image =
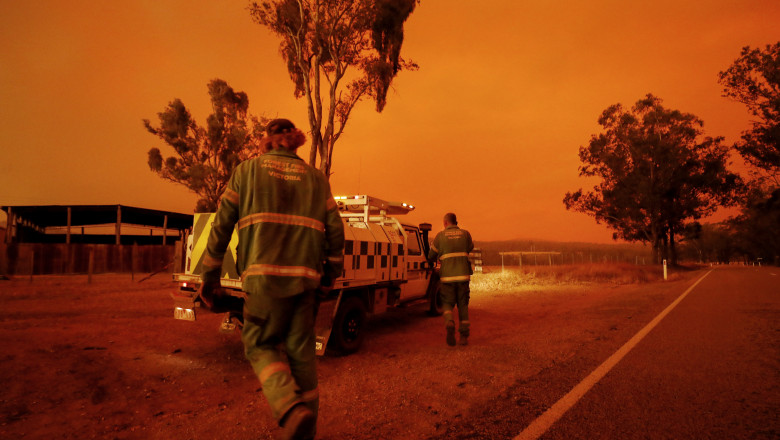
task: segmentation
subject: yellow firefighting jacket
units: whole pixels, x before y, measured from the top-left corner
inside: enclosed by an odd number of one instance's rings
[[[242,162],[235,170],[221,199],[209,237],[203,264],[203,282],[217,281],[221,273],[221,264],[234,228],[238,228],[237,269],[241,276],[243,290],[250,293],[262,293],[277,297],[286,297],[317,288],[323,275],[334,281],[342,273],[343,263],[344,229],[328,181],[322,173],[307,164],[293,152],[277,149],[253,159]]]
[[[471,236],[469,232],[454,225],[450,225],[444,230],[438,233],[434,239],[429,252],[428,259],[434,261],[437,257],[441,262],[440,276],[441,282],[456,282],[469,281],[472,273],[471,265],[468,259],[468,254],[472,251],[474,247]]]

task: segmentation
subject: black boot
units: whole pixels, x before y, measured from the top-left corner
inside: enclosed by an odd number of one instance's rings
[[[459,343],[464,346],[469,344],[468,343],[468,338],[470,334],[470,323],[467,321],[465,321],[460,323],[459,329],[460,337]]]
[[[455,326],[453,321],[448,321],[446,324],[446,341],[447,345],[451,346],[455,346],[456,344],[455,333]]]
[[[279,439],[288,440],[313,439],[312,433],[316,423],[316,417],[312,411],[302,404],[298,404],[288,411],[284,418],[282,425],[283,431]]]

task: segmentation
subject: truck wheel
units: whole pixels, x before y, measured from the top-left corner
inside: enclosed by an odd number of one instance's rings
[[[358,350],[364,338],[364,330],[366,319],[366,310],[363,301],[357,297],[346,297],[342,302],[335,317],[329,343],[337,351],[343,354],[353,353]]]
[[[441,283],[437,282],[435,287],[431,289],[433,291],[429,296],[429,307],[428,314],[431,316],[439,316],[443,314],[443,305],[441,297],[440,288],[440,284]]]

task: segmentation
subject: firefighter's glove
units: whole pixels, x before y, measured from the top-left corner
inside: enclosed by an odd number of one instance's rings
[[[213,310],[214,307],[215,297],[223,295],[222,289],[220,284],[217,280],[217,282],[206,282],[202,283],[198,290],[198,295],[203,303],[208,309]]]
[[[335,280],[330,277],[330,276],[326,274],[321,277],[320,281],[320,285],[316,291],[318,298],[322,299],[326,298],[333,288],[335,284]]]
[[[213,281],[211,282],[204,282],[200,287],[198,291],[198,295],[201,299],[204,305],[210,310],[215,313],[222,313],[234,310],[242,311],[243,305],[243,301],[240,299],[226,293],[218,281]]]

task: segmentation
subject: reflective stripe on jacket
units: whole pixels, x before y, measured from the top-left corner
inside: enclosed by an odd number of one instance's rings
[[[444,230],[438,233],[434,239],[428,257],[429,261],[437,258],[441,261],[440,278],[442,282],[456,282],[469,281],[472,273],[471,265],[468,259],[468,254],[472,251],[474,247],[471,236],[469,232],[456,226],[451,225]]]
[[[278,149],[243,162],[235,170],[222,197],[210,234],[204,260],[203,281],[217,281],[221,272],[221,263],[234,228],[238,227],[237,267],[243,282],[243,290],[252,293],[263,293],[278,297],[290,296],[318,287],[325,270],[332,281],[342,274],[343,262],[344,228],[327,180],[323,174],[307,164],[293,152]]]

